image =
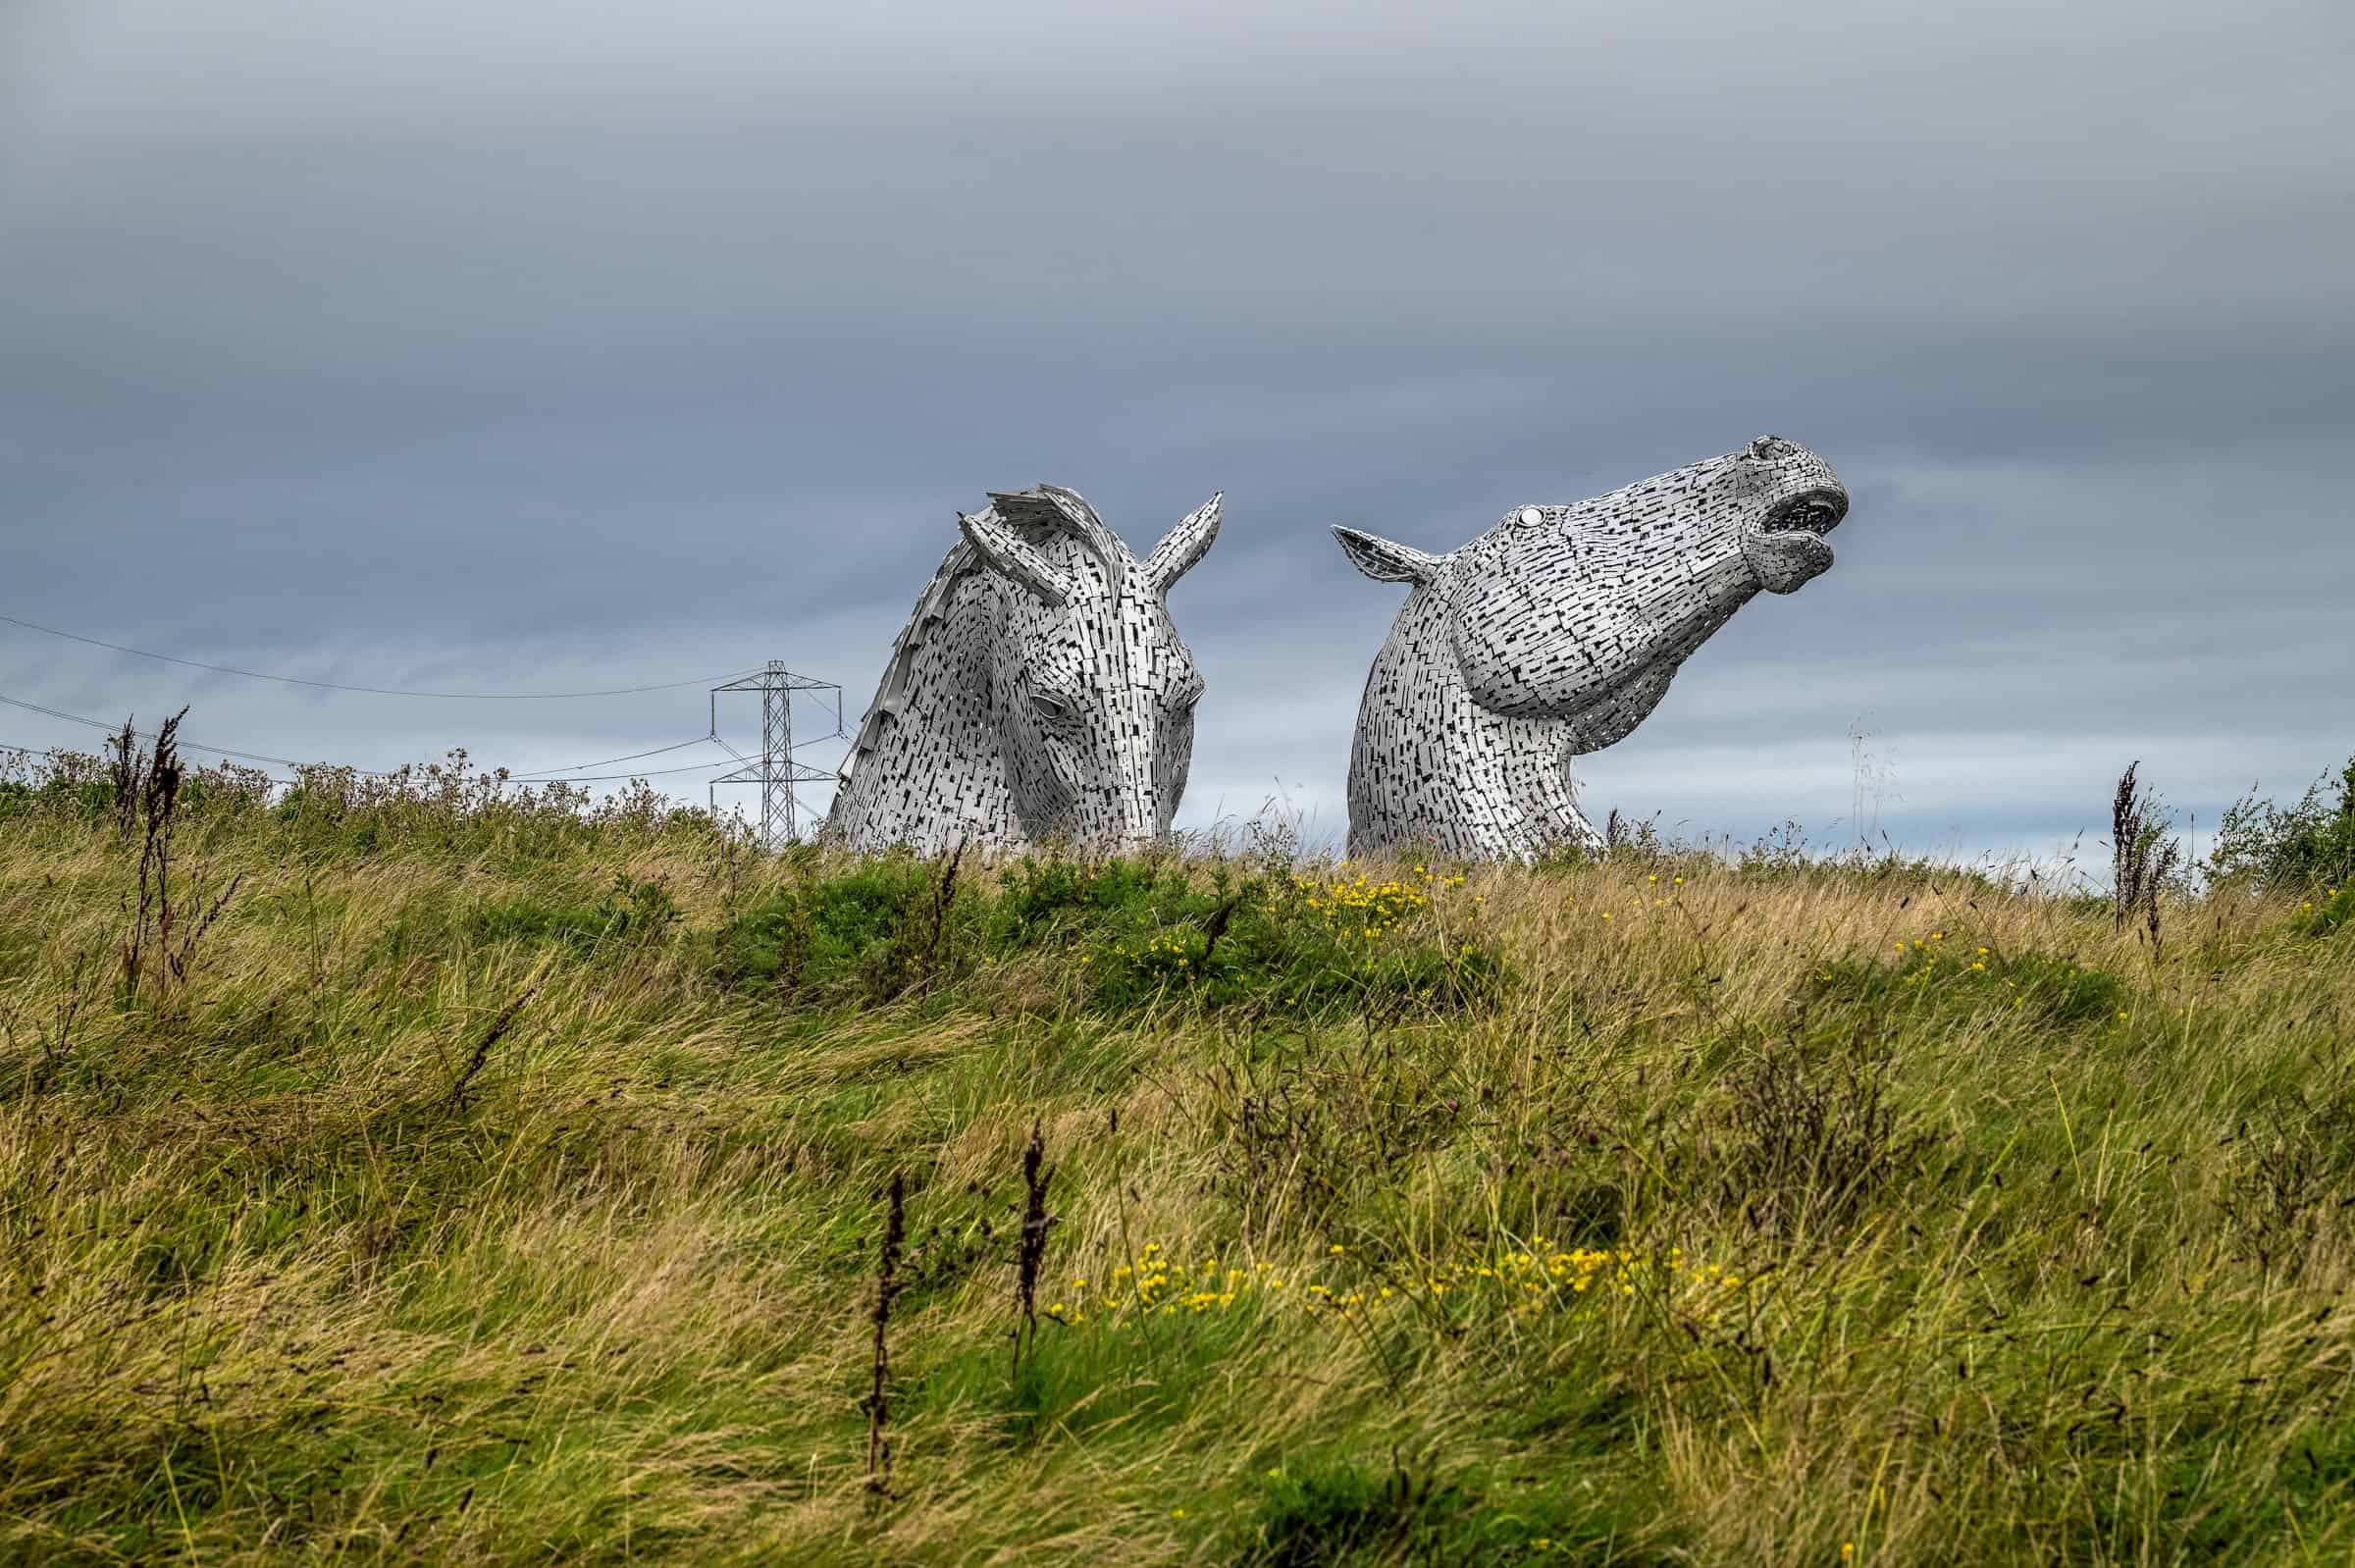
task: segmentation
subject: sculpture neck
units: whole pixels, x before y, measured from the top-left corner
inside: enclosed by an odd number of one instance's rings
[[[1575,732],[1567,722],[1496,715],[1477,702],[1457,668],[1447,632],[1449,613],[1443,597],[1419,586],[1403,607],[1369,674],[1359,715],[1349,776],[1350,845],[1353,854],[1424,845],[1441,854],[1523,859],[1565,844],[1591,848],[1600,841],[1580,811],[1567,762]]]
[[[902,650],[878,694],[829,815],[829,832],[858,848],[877,849],[901,843],[926,854],[942,853],[963,841],[997,843],[1010,820],[1008,780],[1003,751],[995,740],[1003,723],[986,659],[971,656],[976,639],[989,637],[1002,615],[993,581],[972,573],[922,601],[902,637]]]

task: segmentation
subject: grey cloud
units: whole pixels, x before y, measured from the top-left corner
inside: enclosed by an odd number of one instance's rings
[[[1554,8],[1329,13],[1320,26],[1267,29],[1239,11],[1080,18],[1052,7],[861,11],[873,22],[717,6],[557,26],[487,20],[530,8],[406,7],[378,16],[227,7],[204,27],[183,7],[126,14],[51,50],[54,88],[31,93],[9,144],[29,213],[133,275],[161,259],[233,295],[242,282],[318,293],[304,341],[364,338],[378,311],[445,331],[543,342],[594,321],[637,343],[717,332],[738,307],[785,320],[851,306],[1030,322],[1044,314],[1348,322],[1403,312],[1495,333],[1610,310],[1715,322],[1811,309],[1848,323],[1920,328],[1925,306],[1970,327],[2132,326],[2141,311],[2190,303],[2276,323],[2337,297],[2334,250],[2349,238],[2333,137],[2348,25],[2321,7],[2279,6],[2274,27],[2201,6],[2096,6],[1977,13],[1968,28],[1859,5],[1761,18],[1744,7],[1679,7],[1606,21]]]
[[[1522,501],[1575,499],[1777,430],[1828,453],[1857,497],[1835,571],[1791,602],[1753,606],[1695,659],[1654,720],[1588,767],[1596,801],[1748,832],[1849,810],[1849,725],[1868,713],[1906,760],[1905,832],[2067,834],[2127,756],[2207,805],[2260,773],[2293,789],[2355,741],[2331,628],[2349,575],[2343,468],[2355,372],[2343,280],[2355,234],[2344,192],[2346,14],[2324,4],[2011,6],[1933,14],[1884,7],[1308,6],[914,8],[339,6],[126,3],[9,7],[0,30],[0,526],[10,570],[0,609],[202,658],[393,684],[617,685],[785,656],[865,696],[915,593],[982,491],[1045,479],[1076,486],[1137,542],[1225,488],[1228,530],[1175,605],[1210,682],[1186,821],[1259,805],[1275,783],[1335,829],[1355,692],[1397,600],[1347,570],[1324,530],[1335,520],[1444,549]],[[700,693],[514,711],[325,698],[166,669],[0,629],[0,691],[104,716],[196,700],[195,732],[267,752],[386,763],[456,743],[529,766],[627,752],[701,728]],[[58,739],[12,712],[0,740]]]

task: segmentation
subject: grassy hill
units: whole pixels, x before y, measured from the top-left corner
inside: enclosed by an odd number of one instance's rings
[[[1715,860],[1642,848],[1564,866],[1314,865],[1280,853],[1119,862],[768,859],[660,803],[503,793],[444,770],[376,786],[321,775],[284,801],[220,772],[126,801],[88,771],[0,789],[0,1557],[17,1561],[1582,1563],[2342,1562],[2355,1555],[2354,973],[2343,894],[2171,898],[2159,949],[2107,907],[1920,865]]]

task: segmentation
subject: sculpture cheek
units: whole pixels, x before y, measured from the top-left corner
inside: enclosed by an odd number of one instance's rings
[[[1507,710],[1527,701],[1529,693],[1522,671],[1512,656],[1519,647],[1519,634],[1507,631],[1499,622],[1457,618],[1449,644],[1460,678],[1475,702],[1492,710]]]
[[[1552,714],[1587,701],[1599,673],[1585,646],[1596,631],[1599,615],[1596,602],[1574,573],[1557,568],[1549,572],[1532,572],[1474,585],[1454,602],[1449,643],[1459,674],[1473,700],[1488,710],[1506,716]]]

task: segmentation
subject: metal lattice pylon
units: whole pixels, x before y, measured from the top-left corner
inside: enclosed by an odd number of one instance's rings
[[[762,744],[759,756],[737,770],[710,780],[710,784],[758,784],[760,788],[759,843],[772,853],[800,836],[799,806],[792,788],[797,783],[833,782],[834,774],[801,765],[794,760],[793,696],[798,692],[832,692],[833,733],[813,738],[806,744],[842,737],[841,689],[835,684],[793,673],[781,661],[771,659],[763,671],[711,689],[712,734],[716,736],[716,697],[720,692],[757,691],[762,695]]]

